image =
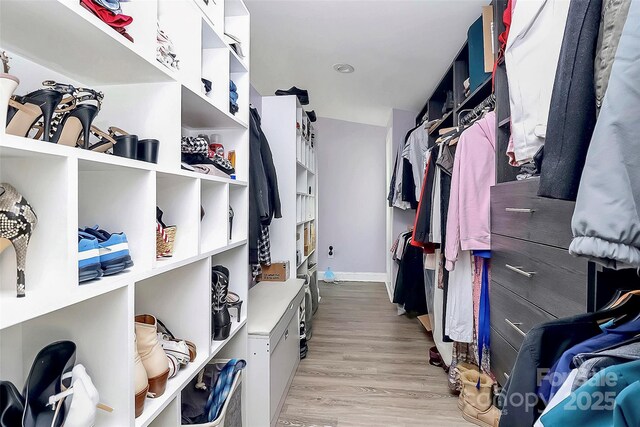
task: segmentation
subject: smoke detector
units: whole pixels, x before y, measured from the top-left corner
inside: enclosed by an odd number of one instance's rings
[[[348,73],[352,73],[354,72],[354,68],[352,65],[344,63],[333,64],[333,69],[338,72],[347,74]]]

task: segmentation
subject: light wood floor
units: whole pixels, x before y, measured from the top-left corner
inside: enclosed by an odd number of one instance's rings
[[[311,427],[348,427],[352,426],[383,427],[425,427],[472,426],[462,418],[457,406],[457,398],[449,393],[446,376],[443,370],[428,364],[428,349],[434,344],[417,320],[397,315],[395,307],[389,301],[384,283],[343,283],[339,284],[321,284],[322,301],[313,322],[313,336],[309,343],[308,357],[301,361],[280,416],[278,426]]]

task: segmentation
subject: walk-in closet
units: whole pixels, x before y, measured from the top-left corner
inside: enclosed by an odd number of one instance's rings
[[[640,120],[640,0],[0,0],[0,224],[0,427],[573,427],[640,427]]]

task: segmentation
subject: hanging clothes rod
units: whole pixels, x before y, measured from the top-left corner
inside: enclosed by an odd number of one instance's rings
[[[472,122],[480,116],[484,111],[488,109],[492,109],[495,107],[496,99],[495,94],[492,94],[484,100],[469,113],[460,119],[459,122],[460,125],[464,125],[468,124]]]

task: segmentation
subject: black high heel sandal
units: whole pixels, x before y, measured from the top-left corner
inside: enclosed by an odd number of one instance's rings
[[[69,98],[64,98],[62,107],[57,109],[53,120],[52,129],[53,134],[49,136],[51,142],[68,146],[79,146],[86,149],[89,149],[89,138],[91,134],[91,129],[93,121],[100,110],[102,101],[104,96],[102,92],[87,88],[76,88],[71,85],[60,84],[52,81],[43,82],[59,90],[72,94]]]
[[[77,106],[63,117],[60,125],[51,139],[52,143],[74,147],[78,145],[78,140],[82,137],[83,141],[89,141],[89,137],[91,133],[91,124],[98,113],[99,109],[97,106],[86,104]],[[88,148],[87,144],[83,143],[82,148]]]
[[[63,98],[63,93],[55,89],[40,89],[23,96],[13,95],[10,100],[7,112],[6,133],[17,136],[28,137],[30,130],[41,120],[44,133],[44,141],[49,141],[52,121],[55,111]]]
[[[44,86],[48,86],[53,90],[65,95],[59,102],[55,109],[49,127],[43,118],[32,128],[39,130],[34,138],[39,139],[41,135],[43,140],[67,146],[79,146],[88,149],[88,143],[92,128],[91,124],[99,112],[104,95],[100,92],[89,88],[77,88],[69,84],[62,84],[51,80],[42,82]]]

